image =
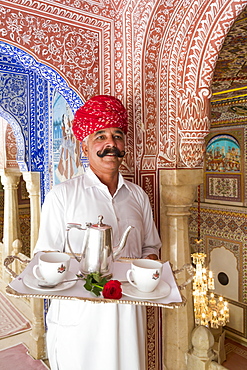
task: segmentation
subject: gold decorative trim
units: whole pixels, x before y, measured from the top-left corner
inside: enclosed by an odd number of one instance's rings
[[[156,350],[159,348],[159,340],[161,339],[159,336],[159,315],[160,309],[155,307],[149,307],[146,309],[147,319],[147,328],[146,339],[147,337],[146,346],[146,370],[150,370],[152,369],[154,370],[159,368],[157,364],[161,361],[160,360],[156,355],[160,352]]]
[[[194,270],[192,266],[187,264],[180,269],[173,272],[177,284],[176,275],[185,269],[189,272],[190,278],[180,286],[178,288],[182,301],[180,302],[172,302],[167,304],[156,302],[140,300],[142,301],[134,301],[126,299],[116,300],[112,299],[108,299],[97,297],[91,297],[65,296],[61,296],[57,294],[41,293],[21,293],[13,289],[9,284],[6,288],[6,294],[16,297],[26,297],[33,298],[50,299],[73,300],[80,300],[89,301],[95,303],[107,303],[130,304],[153,307],[170,308],[170,309],[179,308],[185,306],[187,301],[185,297],[181,294],[181,290],[185,288],[186,285],[190,283],[193,277],[193,272]],[[16,256],[8,256],[4,261],[4,267],[10,274],[13,278],[17,278],[18,276],[14,271],[10,269],[9,265],[14,262],[15,259],[19,260],[23,264],[27,265],[30,261],[30,259],[24,260]],[[134,259],[125,258],[120,260],[124,262],[133,260]]]
[[[6,288],[6,294],[19,298],[22,297],[38,298],[45,299],[49,299],[72,300],[78,300],[89,301],[96,304],[101,303],[107,303],[128,304],[132,304],[136,305],[147,306],[167,308],[179,308],[185,305],[187,301],[185,297],[181,295],[182,301],[183,302],[165,304],[153,302],[144,301],[120,300],[109,299],[101,298],[88,298],[73,296],[62,296],[54,294],[24,293],[20,293],[12,288],[8,285]]]

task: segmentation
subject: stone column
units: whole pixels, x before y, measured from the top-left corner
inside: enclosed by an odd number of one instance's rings
[[[4,249],[2,252],[2,262],[12,251],[12,244],[16,239],[20,239],[20,231],[19,216],[18,199],[17,190],[20,179],[21,173],[17,170],[1,170],[0,173],[1,179],[4,189],[4,220],[3,241]],[[3,277],[6,282],[9,282],[10,277],[4,271]]]
[[[191,254],[189,242],[188,225],[189,209],[193,203],[196,197],[197,186],[203,182],[203,169],[187,170],[182,169],[180,170],[164,170],[160,171],[160,186],[161,192],[160,196],[161,202],[160,213],[161,226],[162,252],[162,260],[171,262],[173,270],[180,269],[184,264],[191,263]],[[191,346],[190,336],[194,326],[194,320],[191,283],[181,292],[187,300],[186,306],[174,309],[162,309],[162,347],[163,369],[172,370],[183,370],[187,368],[185,356]],[[184,272],[177,276],[178,286],[186,281],[189,276]]]
[[[30,215],[31,219],[30,242],[30,248],[31,258],[33,255],[33,251],[38,238],[39,227],[40,221],[41,205],[40,194],[40,174],[35,172],[23,172],[23,178],[26,183],[26,187],[29,194],[30,202]],[[44,316],[44,303],[43,299],[32,298],[30,301],[32,314],[32,327],[31,336],[32,340],[30,342],[29,351],[32,357],[36,359],[41,359],[46,357],[45,337]]]
[[[30,246],[31,256],[32,258],[34,248],[38,238],[39,227],[40,221],[41,206],[40,193],[40,173],[36,172],[23,172],[23,179],[24,179],[26,183],[26,187],[29,194],[30,202],[30,212],[31,218],[30,222],[31,226],[30,235]]]

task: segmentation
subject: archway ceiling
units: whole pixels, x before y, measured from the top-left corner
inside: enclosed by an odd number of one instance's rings
[[[225,40],[220,53],[216,66],[212,82],[212,95],[211,104],[212,126],[215,124],[220,125],[220,124],[225,125],[234,121],[242,122],[247,120],[247,7],[240,15],[233,25]]]

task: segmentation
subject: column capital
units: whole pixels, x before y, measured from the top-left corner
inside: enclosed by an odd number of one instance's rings
[[[17,189],[19,182],[20,181],[21,173],[19,170],[15,169],[10,169],[6,170],[6,169],[1,170],[0,168],[0,172],[1,182],[6,190],[8,188],[13,188]]]
[[[182,208],[186,207],[190,207],[193,203],[195,199],[196,195],[197,186],[203,182],[203,169],[193,169],[189,170],[185,169],[177,170],[160,170],[160,178],[161,198],[163,201],[164,206],[169,207]]]
[[[40,194],[40,173],[38,172],[23,172],[22,174],[24,179],[26,183],[26,187],[28,192],[30,196],[35,196],[35,195],[39,196]]]

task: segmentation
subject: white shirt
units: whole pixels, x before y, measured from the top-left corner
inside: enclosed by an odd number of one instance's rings
[[[42,213],[39,238],[34,251],[56,249],[62,251],[64,248],[66,227],[67,223],[80,223],[84,228],[87,222],[98,223],[98,215],[103,215],[103,223],[111,226],[113,231],[113,246],[117,246],[123,233],[129,225],[134,227],[130,232],[122,256],[138,258],[145,257],[149,254],[153,253],[157,255],[161,244],[157,230],[154,224],[151,206],[147,195],[142,188],[135,184],[123,179],[120,173],[117,191],[112,198],[108,189],[89,168],[84,175],[79,176],[55,186],[47,195],[42,208]],[[71,244],[74,252],[80,252],[84,235],[84,231],[79,231],[72,229],[69,234],[73,234]]]
[[[48,331],[47,336],[47,347],[51,370],[145,370],[145,311],[142,306],[108,303],[97,304],[83,301],[61,300],[53,300],[47,316]],[[161,242],[153,220],[152,211],[147,194],[137,185],[125,180],[120,173],[117,191],[112,198],[107,188],[89,168],[84,175],[72,179],[55,186],[48,194],[43,205],[39,237],[34,252],[52,249],[69,252],[64,243],[67,223],[81,223],[83,228],[87,222],[97,223],[99,214],[104,216],[103,223],[111,225],[113,233],[113,245],[116,246],[128,225],[135,226],[130,232],[122,256],[141,258],[153,253],[158,255]],[[84,231],[73,229],[70,232],[70,243],[74,252],[81,252]]]

